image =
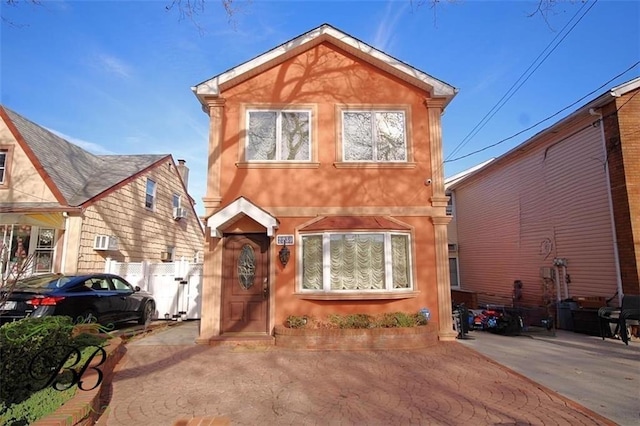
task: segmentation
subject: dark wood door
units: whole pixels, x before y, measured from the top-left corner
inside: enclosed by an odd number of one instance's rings
[[[237,332],[267,333],[267,322],[269,311],[269,259],[268,255],[269,237],[265,234],[241,234],[224,236],[224,243],[222,269],[222,285],[223,289],[222,312],[222,333]]]

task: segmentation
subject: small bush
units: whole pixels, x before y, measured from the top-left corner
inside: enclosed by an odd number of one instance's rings
[[[108,338],[103,336],[89,333],[82,333],[73,338],[72,346],[76,347],[81,348],[89,346],[104,346],[107,342]]]
[[[422,325],[426,325],[427,322],[425,316],[419,313],[415,314],[409,314],[401,312],[395,312],[393,313],[382,314],[379,318],[380,323],[381,321],[380,327],[413,327]]]
[[[22,401],[7,405],[0,401],[0,425],[20,426],[29,424],[53,412],[73,397],[77,390],[76,383],[72,383],[73,375],[68,371],[58,375],[55,382],[57,389],[50,385],[33,393]],[[69,345],[80,350],[81,357],[75,367],[77,372],[92,355],[98,346],[104,346],[108,339],[107,337],[86,333],[76,336]],[[71,351],[71,347],[67,347],[67,351]],[[74,357],[71,362],[75,361]]]
[[[51,386],[37,392],[27,399],[19,403],[14,404],[4,410],[0,404],[0,424],[10,426],[17,426],[28,425],[45,416],[54,412],[74,395],[77,388],[73,385],[71,388],[63,391],[54,390]]]
[[[303,328],[307,325],[308,321],[308,320],[307,316],[297,316],[291,315],[287,317],[286,323],[289,328]]]
[[[427,324],[427,320],[423,314],[419,313],[410,314],[402,312],[394,312],[380,314],[375,316],[366,314],[332,314],[327,316],[326,320],[321,320],[306,316],[297,316],[291,315],[287,317],[286,324],[289,328],[309,328],[318,329],[322,328],[337,329],[351,329],[384,328],[411,327],[421,326]]]
[[[371,328],[373,324],[372,317],[367,314],[358,314],[336,315],[329,315],[328,319],[330,323],[342,329],[358,329]]]

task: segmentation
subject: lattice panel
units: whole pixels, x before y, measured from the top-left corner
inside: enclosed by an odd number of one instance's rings
[[[142,263],[118,263],[117,267],[118,269],[117,275],[125,276],[130,275],[143,275],[143,270]]]
[[[160,275],[162,276],[169,275],[173,276],[175,272],[175,263],[160,263],[156,264],[149,264],[149,275]]]

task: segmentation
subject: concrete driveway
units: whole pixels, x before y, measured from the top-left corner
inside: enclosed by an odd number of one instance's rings
[[[565,331],[557,330],[554,336],[545,332],[533,333],[527,336],[504,336],[478,331],[470,332],[470,340],[459,340],[460,343],[479,352],[522,375],[555,391],[621,425],[640,425],[640,340],[632,339],[629,346],[618,340],[609,339],[603,340],[599,337]]]
[[[441,343],[425,350],[336,352],[326,351],[290,351],[272,347],[210,347],[191,344],[197,330],[197,322],[190,322],[128,344],[128,352],[116,371],[108,410],[98,424],[105,425],[172,425],[177,419],[203,416],[228,418],[233,425],[396,425],[413,424],[436,425],[600,425],[613,423],[594,412],[490,360],[462,342]]]

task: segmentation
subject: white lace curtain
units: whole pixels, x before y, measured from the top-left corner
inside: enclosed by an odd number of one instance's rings
[[[329,236],[329,251],[330,289],[334,291],[347,290],[382,290],[386,289],[385,280],[389,266],[394,288],[410,288],[409,276],[408,243],[408,237],[404,235],[391,235],[390,241],[391,247],[391,262],[385,262],[385,234],[334,234]],[[303,288],[311,290],[323,290],[323,237],[318,235],[303,237]]]

